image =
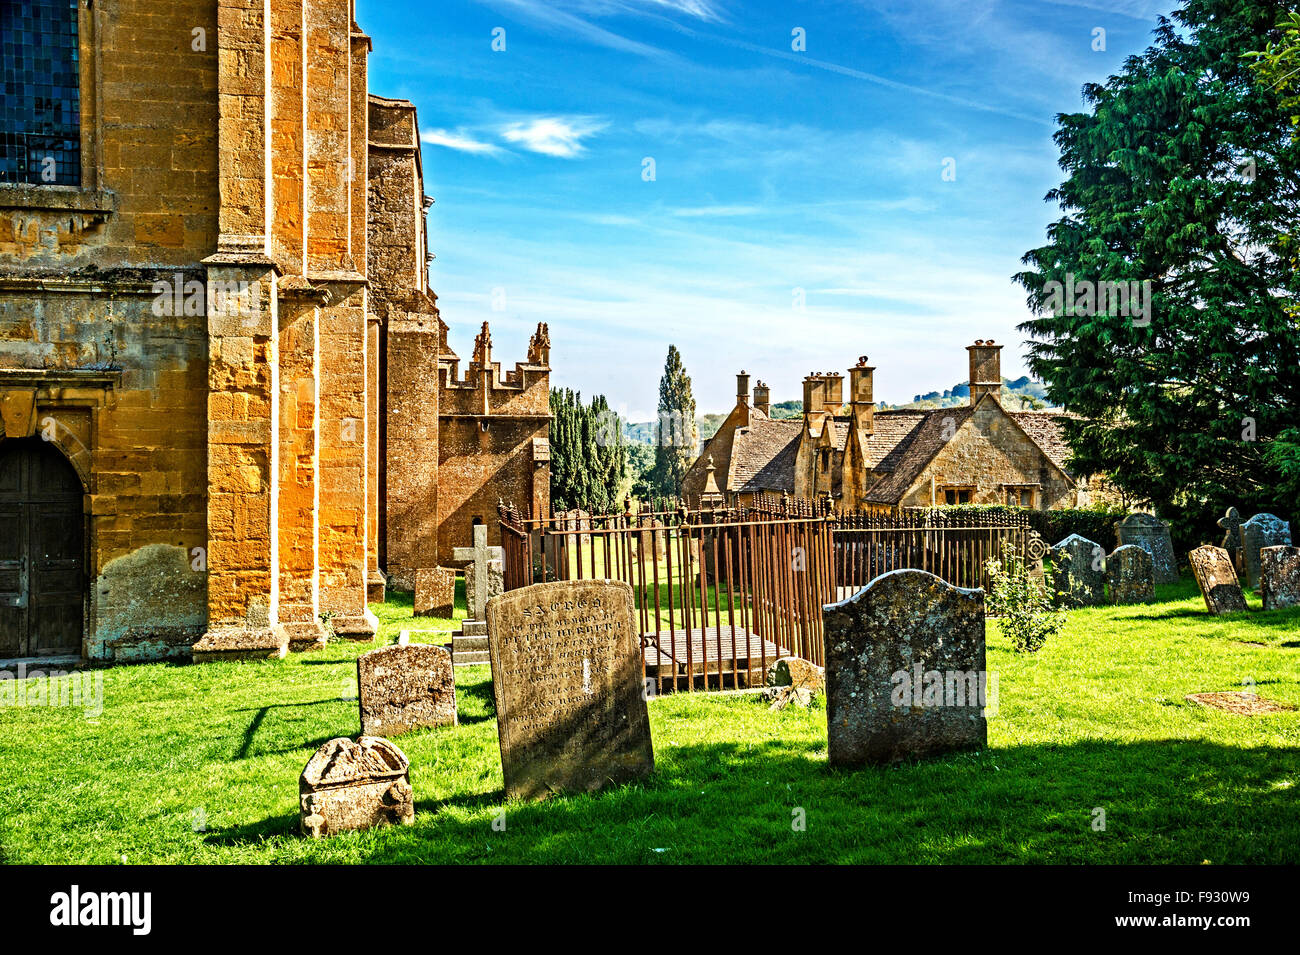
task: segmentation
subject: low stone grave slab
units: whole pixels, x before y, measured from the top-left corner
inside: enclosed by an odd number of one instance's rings
[[[303,834],[318,838],[349,830],[361,830],[384,825],[406,825],[414,822],[413,792],[409,776],[409,761],[399,748],[386,739],[362,736],[356,740],[337,738],[324,743],[309,760],[300,778],[300,824]]]
[[[430,616],[448,619],[454,617],[456,572],[453,568],[435,567],[416,570],[413,616]]]
[[[1300,606],[1300,547],[1280,545],[1260,548],[1261,594],[1265,611]]]
[[[1252,693],[1237,691],[1233,692],[1213,692],[1190,694],[1186,696],[1187,700],[1198,705],[1222,710],[1239,715],[1257,715],[1290,711],[1296,708],[1290,705],[1263,699]]]
[[[458,725],[454,674],[450,652],[443,646],[407,643],[372,650],[357,659],[361,731],[364,736],[391,737],[422,728]]]

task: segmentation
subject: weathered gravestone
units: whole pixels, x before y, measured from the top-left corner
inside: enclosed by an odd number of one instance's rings
[[[300,823],[303,834],[317,838],[348,830],[357,830],[392,824],[411,824],[414,820],[413,793],[409,777],[409,760],[394,744],[385,739],[362,736],[356,740],[337,738],[324,743],[308,762],[300,778]]]
[[[454,674],[450,652],[443,646],[407,643],[376,649],[360,656],[357,661],[361,731],[364,736],[388,737],[427,727],[457,725],[457,712]]]
[[[469,619],[473,621],[484,621],[486,604],[490,597],[501,593],[503,588],[503,562],[504,552],[501,547],[489,547],[487,543],[487,525],[479,524],[473,526],[474,544],[472,548],[457,547],[453,551],[453,559],[472,562],[466,569],[466,590]]]
[[[1148,551],[1136,544],[1127,544],[1116,548],[1107,558],[1107,576],[1112,604],[1129,604],[1150,602],[1154,600],[1154,572],[1152,558]]]
[[[456,571],[452,568],[437,567],[417,569],[415,577],[414,616],[431,616],[449,619],[454,616]]]
[[[1260,550],[1261,576],[1261,590],[1264,610],[1300,606],[1300,547],[1290,546],[1270,546]]]
[[[1065,595],[1070,605],[1079,606],[1094,606],[1105,604],[1105,551],[1100,545],[1077,534],[1072,534],[1061,541],[1051,549],[1054,590]]]
[[[1225,549],[1208,545],[1204,545],[1188,553],[1190,564],[1209,611],[1216,615],[1224,613],[1246,611],[1248,608],[1234,569],[1230,553]]]
[[[1161,584],[1176,583],[1180,580],[1168,525],[1151,514],[1136,513],[1129,515],[1116,525],[1117,540],[1119,545],[1138,545],[1152,557],[1155,582]]]
[[[492,600],[487,607],[490,656],[505,786],[508,797],[532,799],[563,791],[590,791],[652,773],[653,752],[643,683],[640,641],[634,622],[631,587],[620,581],[589,580],[547,582],[516,589]]]
[[[1235,571],[1239,574],[1244,571],[1241,561],[1241,526],[1242,522],[1238,510],[1234,507],[1229,507],[1222,518],[1218,519],[1217,524],[1225,533],[1220,545],[1223,549],[1227,551]]]
[[[925,571],[907,569],[885,573],[848,600],[824,607],[829,763],[844,766],[891,762],[955,750],[982,748],[986,743],[986,722],[983,708],[986,698],[984,591],[958,588]]]
[[[1248,583],[1252,590],[1259,591],[1261,583],[1260,552],[1262,548],[1276,546],[1286,546],[1292,544],[1289,523],[1271,514],[1263,513],[1254,516],[1243,524],[1241,529],[1243,554],[1243,563]]]

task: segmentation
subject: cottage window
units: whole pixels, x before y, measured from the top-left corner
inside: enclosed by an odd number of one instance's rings
[[[1035,487],[1022,487],[1010,486],[1005,489],[1006,493],[1006,505],[1011,506],[1017,506],[1031,509],[1035,507]]]
[[[972,503],[974,489],[969,487],[950,487],[943,489],[944,500],[945,504],[950,506],[959,505],[963,505]]]
[[[41,185],[81,185],[81,122],[77,0],[22,0],[0,4],[0,79],[3,94],[0,98],[0,183],[23,183]]]

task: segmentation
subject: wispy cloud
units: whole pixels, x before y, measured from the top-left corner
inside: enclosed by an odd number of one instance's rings
[[[500,8],[552,32],[571,37],[579,37],[590,43],[622,52],[648,57],[665,57],[669,55],[665,51],[618,34],[564,10],[559,9],[551,3],[532,0],[489,0],[489,5]]]
[[[502,138],[509,142],[529,151],[561,158],[575,158],[585,151],[584,140],[604,130],[609,124],[597,117],[583,116],[543,116],[507,124],[500,131]]]
[[[495,144],[478,139],[462,130],[450,131],[443,129],[427,129],[421,132],[421,141],[427,144],[437,145],[459,151],[475,154],[495,154],[501,152],[501,148]]]
[[[749,205],[710,205],[694,207],[682,207],[671,210],[671,215],[684,218],[713,218],[755,215],[763,212],[760,207]]]

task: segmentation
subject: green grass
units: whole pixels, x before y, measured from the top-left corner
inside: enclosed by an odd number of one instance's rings
[[[1014,655],[993,621],[989,627],[989,667],[999,673],[1000,711],[989,723],[988,750],[888,768],[833,772],[827,767],[824,705],[772,713],[752,698],[679,694],[649,703],[658,772],[645,783],[531,804],[505,802],[487,667],[457,671],[460,727],[415,732],[396,740],[410,758],[417,806],[416,825],[311,841],[297,835],[297,775],[320,742],[358,732],[353,660],[371,644],[332,643],[327,649],[274,662],[126,666],[104,671],[104,710],[96,724],[69,708],[0,708],[0,857],[9,862],[119,863],[472,862],[858,862],[1247,863],[1300,861],[1300,711],[1246,718],[1186,703],[1188,692],[1238,689],[1249,679],[1262,697],[1300,706],[1300,610],[1210,619],[1192,583],[1162,588],[1158,605],[1076,611],[1064,632],[1035,656]],[[441,628],[450,621],[411,620],[409,596],[375,608],[388,638],[404,626]],[[1094,807],[1106,810],[1106,831],[1093,831]],[[791,828],[797,809],[806,814],[806,832]],[[505,809],[506,830],[494,831],[492,821]]]

